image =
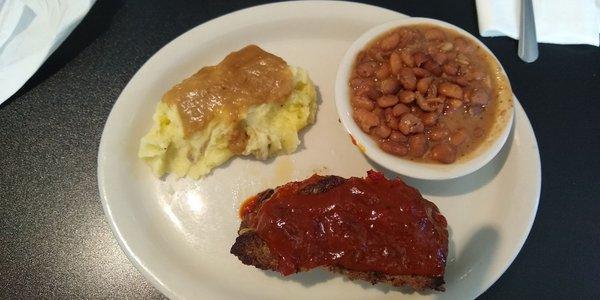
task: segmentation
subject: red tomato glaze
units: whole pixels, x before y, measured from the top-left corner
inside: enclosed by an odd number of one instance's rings
[[[353,177],[322,193],[308,194],[298,192],[304,187],[322,180],[323,176],[315,175],[301,182],[293,182],[278,188],[267,201],[260,203],[253,197],[243,205],[240,211],[242,216],[248,215],[249,224],[266,243],[278,260],[278,271],[286,275],[321,266],[338,266],[349,270],[360,271],[383,272],[389,275],[406,275],[443,276],[448,250],[448,241],[447,222],[434,204],[424,199],[417,190],[403,183],[400,179],[388,180],[381,173],[370,171],[365,179]]]

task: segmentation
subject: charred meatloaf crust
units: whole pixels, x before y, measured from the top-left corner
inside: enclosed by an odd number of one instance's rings
[[[409,286],[417,290],[433,289],[444,291],[444,273],[448,249],[448,234],[446,220],[434,204],[424,199],[418,191],[398,179],[388,180],[381,173],[370,171],[366,178],[327,176],[314,175],[306,180],[286,184],[277,188],[264,191],[247,201],[240,210],[242,220],[236,240],[230,251],[244,263],[265,270],[272,270],[287,275],[321,267],[343,274],[350,279],[360,279],[373,283],[386,283],[396,286]]]

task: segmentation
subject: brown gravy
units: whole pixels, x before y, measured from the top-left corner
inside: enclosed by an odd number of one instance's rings
[[[205,67],[172,88],[164,95],[162,101],[176,105],[183,124],[184,134],[187,138],[193,133],[201,130],[214,118],[218,116],[224,116],[234,121],[250,106],[269,102],[284,101],[293,90],[292,74],[286,62],[281,58],[265,51],[255,45],[249,45],[238,51],[230,53],[218,65]]]

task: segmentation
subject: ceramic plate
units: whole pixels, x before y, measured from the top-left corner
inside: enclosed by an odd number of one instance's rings
[[[384,22],[408,17],[396,12],[372,6],[343,2],[286,2],[255,7],[232,13],[201,25],[180,36],[152,56],[129,82],[112,109],[103,133],[98,156],[98,172],[100,193],[107,218],[120,245],[132,262],[149,281],[168,297],[178,299],[281,299],[363,299],[432,298],[462,299],[475,297],[487,289],[508,267],[523,245],[534,219],[539,197],[541,180],[539,155],[534,133],[522,108],[515,99],[515,122],[509,140],[498,156],[482,169],[468,176],[448,181],[423,181],[406,178],[407,183],[419,188],[426,198],[436,203],[448,220],[450,232],[450,248],[446,274],[446,292],[412,293],[387,286],[348,281],[341,276],[318,270],[286,277],[244,265],[229,252],[239,225],[238,208],[245,199],[267,188],[306,178],[315,173],[363,177],[368,169],[385,170],[368,160],[355,148],[338,120],[334,102],[334,82],[339,61],[351,43],[367,29]],[[282,57],[290,64],[306,68],[319,90],[319,105],[316,123],[302,133],[302,144],[295,153],[266,161],[237,158],[214,170],[209,176],[197,181],[168,177],[161,180],[152,175],[149,168],[136,156],[140,138],[149,130],[154,107],[165,91],[203,66],[218,63],[225,55],[250,43],[254,43]]]

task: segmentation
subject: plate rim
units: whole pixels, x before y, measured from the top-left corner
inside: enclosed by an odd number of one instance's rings
[[[106,133],[108,127],[121,98],[131,82],[136,79],[147,64],[167,48],[171,46],[193,31],[201,28],[215,25],[238,15],[242,15],[255,10],[270,9],[291,9],[295,7],[308,5],[337,6],[352,6],[389,11],[401,16],[411,17],[398,12],[374,5],[345,1],[321,1],[306,0],[287,2],[271,3],[253,6],[231,12],[199,24],[182,33],[163,46],[147,59],[126,84],[113,105],[104,126],[99,144],[97,160],[97,172],[99,193],[105,217],[118,244],[128,259],[143,276],[147,280],[164,295],[172,300],[182,298],[180,294],[170,288],[163,282],[143,263],[130,247],[117,224],[110,204],[108,200],[103,160],[106,155],[107,140]],[[491,287],[506,271],[512,264],[522,249],[530,233],[537,214],[541,192],[541,165],[539,149],[536,136],[528,116],[520,103],[515,97],[514,101],[515,113],[515,122],[517,118],[517,113],[522,112],[526,123],[523,129],[533,137],[532,143],[535,147],[535,159],[538,167],[535,171],[540,175],[535,178],[536,190],[532,208],[528,218],[527,228],[522,233],[518,241],[518,248],[506,262],[501,272],[497,272],[495,276],[478,291],[474,291],[474,297],[481,295]]]

